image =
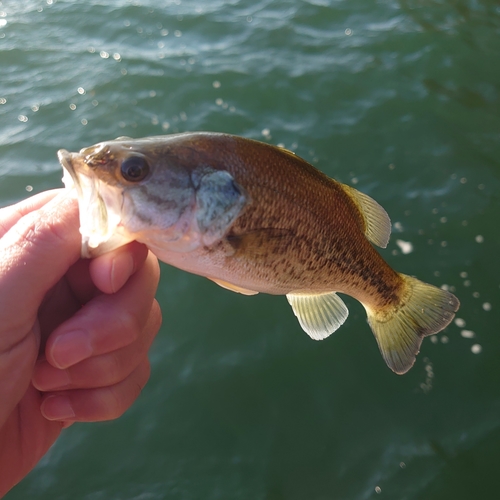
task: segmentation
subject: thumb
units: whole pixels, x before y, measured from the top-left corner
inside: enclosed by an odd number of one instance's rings
[[[0,329],[5,334],[0,337],[0,352],[3,351],[5,341],[11,344],[20,340],[19,335],[23,336],[33,326],[38,309],[45,295],[64,275],[69,268],[80,256],[81,237],[79,233],[78,206],[76,200],[68,193],[63,191],[43,206],[21,217],[0,239],[0,312],[1,324]]]

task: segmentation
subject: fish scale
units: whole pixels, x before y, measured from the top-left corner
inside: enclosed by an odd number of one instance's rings
[[[327,176],[301,158],[284,149],[244,138],[225,134],[197,132],[139,139],[122,138],[97,144],[78,153],[59,151],[59,158],[67,174],[65,178],[68,188],[75,188],[79,200],[83,255],[93,257],[134,240],[144,243],[161,260],[186,271],[205,276],[225,288],[248,295],[263,293],[286,296],[302,328],[316,341],[326,338],[343,324],[349,312],[337,292],[350,295],[362,303],[384,360],[393,371],[400,374],[411,369],[424,337],[439,332],[451,322],[459,306],[459,300],[451,293],[394,271],[372,245],[386,247],[390,233],[390,220],[384,209],[368,196]],[[88,214],[94,214],[99,220],[91,220]]]

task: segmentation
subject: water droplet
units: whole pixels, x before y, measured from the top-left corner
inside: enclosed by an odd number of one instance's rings
[[[109,57],[109,53],[105,51],[100,51],[100,57],[104,59],[110,58]]]
[[[484,241],[484,237],[482,235],[478,235],[475,237],[475,241],[478,243],[483,243]]]
[[[375,492],[378,494],[380,494],[382,491],[380,487],[378,486],[375,487]]]
[[[345,35],[350,36],[352,35],[352,30],[350,28],[346,28],[348,29],[345,29]]]
[[[471,349],[472,353],[477,354],[481,353],[482,351],[482,346],[479,344],[475,344],[471,346]]]
[[[492,307],[490,303],[488,302],[484,302],[482,306],[485,311],[490,311]]]
[[[403,254],[408,254],[412,252],[413,250],[413,245],[411,242],[407,242],[399,239],[395,241],[397,242],[396,243],[400,249]]]
[[[32,192],[33,190],[33,186],[29,185],[28,184],[25,188],[26,191],[28,192]]]
[[[465,329],[460,332],[460,333],[463,338],[474,338],[475,336],[475,332],[471,330],[465,330]]]
[[[24,115],[19,115],[18,118],[18,120],[24,123],[28,121],[28,117]]]
[[[72,103],[69,105],[69,108],[72,110],[76,110],[77,107],[76,104]]]
[[[80,95],[84,95],[86,92],[84,88],[82,87],[78,87],[77,91]]]
[[[88,120],[86,119],[81,119],[81,124],[84,125],[84,126],[88,124]]]
[[[461,318],[455,318],[454,323],[460,328],[465,326],[466,324],[465,320]]]
[[[215,80],[212,84],[214,88],[220,88],[221,86],[221,82],[216,80],[216,82]]]

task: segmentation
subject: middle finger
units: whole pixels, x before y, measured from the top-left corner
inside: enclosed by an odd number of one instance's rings
[[[61,390],[104,387],[116,384],[130,375],[146,356],[161,323],[161,312],[158,304],[155,299],[147,323],[136,341],[129,345],[112,352],[91,357],[65,369],[57,369],[45,360],[41,360],[37,363],[32,381],[34,386],[39,390],[44,392]]]

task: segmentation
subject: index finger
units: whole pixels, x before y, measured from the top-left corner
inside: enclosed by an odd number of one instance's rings
[[[17,203],[0,209],[0,238],[24,216],[31,212],[38,210],[52,200],[56,195],[62,191],[62,188],[42,192]]]
[[[33,323],[39,307],[45,295],[80,257],[80,241],[78,209],[76,200],[61,191],[40,208],[21,217],[0,239],[0,281],[2,285],[0,292],[0,318],[2,318],[1,331],[11,332],[7,338],[0,336],[0,349],[4,344],[13,345],[20,340],[19,336],[26,335],[26,327]],[[19,213],[28,208],[24,207]]]

